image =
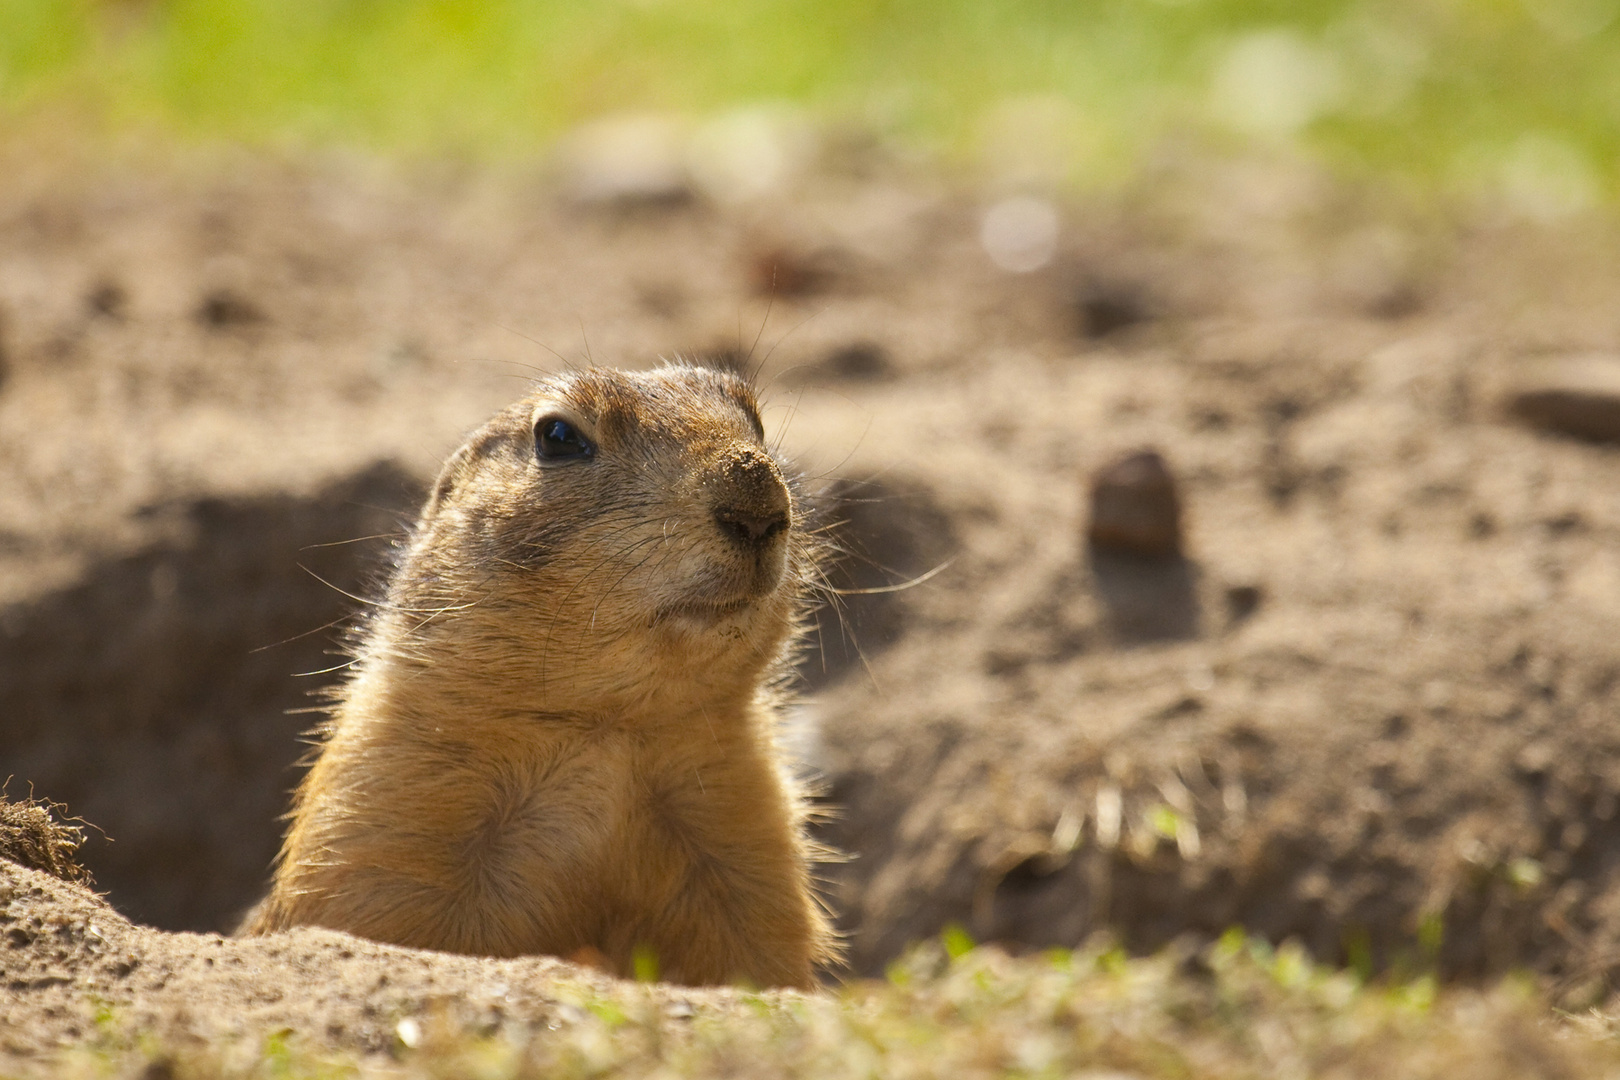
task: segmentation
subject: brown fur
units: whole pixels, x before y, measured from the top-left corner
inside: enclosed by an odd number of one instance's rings
[[[399,944],[495,956],[601,954],[622,974],[643,954],[674,982],[806,986],[835,955],[834,936],[810,886],[816,848],[806,836],[804,799],[775,744],[782,680],[817,559],[802,504],[766,446],[751,388],[732,374],[674,364],[640,374],[592,370],[555,377],[476,431],[445,465],[381,604],[360,637],[355,666],[323,731],[324,744],[299,790],[271,892],[243,929],[254,934],[310,923]],[[535,421],[563,416],[598,447],[591,459],[542,463],[535,452]],[[725,515],[782,515],[788,526],[757,542],[728,534]]]

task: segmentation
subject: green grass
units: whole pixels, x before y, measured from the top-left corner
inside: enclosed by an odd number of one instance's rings
[[[357,145],[392,153],[520,157],[540,152],[568,126],[606,112],[651,109],[699,117],[742,102],[783,101],[974,160],[1050,146],[1043,167],[1085,184],[1118,180],[1169,137],[1227,146],[1299,145],[1345,169],[1399,174],[1450,189],[1500,185],[1553,207],[1608,196],[1620,170],[1620,4],[1606,0],[597,0],[0,0],[0,126],[80,127],[98,136],[146,135],[279,146]]]
[[[626,983],[606,992],[559,984],[550,1020],[495,1026],[446,1006],[400,1020],[392,1059],[363,1060],[320,1050],[295,1031],[248,1032],[234,1042],[168,1044],[151,1033],[121,1030],[116,1017],[50,1069],[52,1075],[276,1078],[384,1075],[399,1077],[627,1077],[1082,1077],[1088,1080],[1313,1077],[1390,1080],[1421,1077],[1520,1080],[1524,1077],[1611,1078],[1620,1066],[1620,1046],[1608,1020],[1554,1017],[1527,982],[1508,981],[1486,990],[1437,988],[1431,977],[1380,983],[1314,965],[1298,947],[1271,948],[1235,932],[1202,953],[1133,959],[1112,948],[1064,950],[1020,959],[948,942],[924,945],[895,966],[888,979],[812,996],[744,995],[736,1005],[678,1006],[678,990]]]

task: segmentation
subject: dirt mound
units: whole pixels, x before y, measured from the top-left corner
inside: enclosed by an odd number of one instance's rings
[[[84,828],[58,821],[53,811],[60,815],[63,807],[31,800],[15,802],[0,796],[0,857],[30,869],[41,871],[71,883],[91,884],[91,876],[76,860],[76,854],[84,840]]]
[[[1605,1077],[1620,1054],[1600,1018],[1556,1022],[1522,985],[1435,993],[1432,983],[1360,987],[1349,975],[1313,970],[1296,949],[1271,950],[1229,938],[1214,947],[1131,962],[1104,948],[1021,962],[986,948],[952,958],[937,944],[911,952],[889,980],[852,985],[835,994],[751,993],[617,982],[554,959],[492,960],[385,947],[324,931],[303,929],[269,939],[238,940],[133,927],[88,891],[0,862],[0,1068],[9,1076],[211,1076],[247,1074],[384,1076],[539,1075],[692,1076],[1001,1075],[1039,1068],[1067,1076],[1329,1074],[1342,1077]]]
[[[325,930],[302,929],[268,939],[235,940],[212,934],[166,933],[132,925],[86,889],[0,861],[0,975],[7,992],[0,996],[0,1066],[89,1043],[110,1049],[131,1045],[189,1046],[208,1039],[218,1048],[245,1041],[249,1054],[261,1053],[266,1033],[297,1031],[302,1045],[378,1054],[399,1047],[401,1017],[439,1017],[463,1030],[491,1035],[507,1027],[525,1030],[574,1024],[614,980],[552,958],[495,961],[386,947]],[[655,1008],[723,1010],[736,1004],[735,992],[643,987],[639,994]]]
[[[1318,956],[1371,969],[1436,967],[1451,977],[1534,967],[1601,998],[1620,946],[1613,905],[1620,785],[1612,697],[1620,592],[1612,555],[1620,519],[1601,493],[1620,481],[1620,457],[1599,446],[1536,436],[1507,424],[1485,390],[1490,371],[1458,337],[1429,337],[1426,347],[1355,340],[1347,329],[1246,340],[1261,357],[1211,356],[1209,344],[1062,366],[1035,364],[963,381],[952,406],[889,434],[890,447],[938,444],[938,430],[1016,429],[1016,446],[933,479],[962,536],[958,560],[911,598],[906,638],[820,704],[832,799],[847,808],[829,839],[858,853],[839,889],[858,969],[875,971],[904,944],[959,919],[981,937],[1030,945],[1073,944],[1099,925],[1116,928],[1137,949],[1241,924],[1274,940],[1299,938]],[[1147,442],[1159,446],[1183,478],[1190,523],[1186,558],[1106,557],[1085,542],[1089,470]],[[1318,389],[1279,422],[1276,398],[1290,384]],[[1219,413],[1223,423],[1199,427],[1185,417]],[[995,403],[995,382],[1019,388]]]
[[[501,327],[565,346],[584,330],[595,360],[634,365],[677,350],[726,351],[760,369],[770,429],[842,509],[844,622],[828,611],[805,667],[815,734],[802,745],[841,808],[828,837],[854,856],[831,884],[863,972],[951,922],[1016,946],[1069,943],[1108,928],[1139,949],[1240,924],[1273,939],[1296,937],[1323,959],[1472,976],[1528,967],[1562,980],[1572,1000],[1601,997],[1620,947],[1614,641],[1620,630],[1620,451],[1519,427],[1501,405],[1532,359],[1613,352],[1620,332],[1604,228],[1581,237],[1372,219],[1373,202],[1310,182],[1250,200],[1192,199],[1170,179],[1129,213],[1072,207],[1063,249],[1051,268],[1016,277],[996,271],[978,244],[978,202],[919,177],[838,177],[772,206],[581,209],[529,179],[444,171],[403,178],[330,167],[245,168],[228,178],[126,176],[9,187],[0,202],[0,304],[8,374],[0,398],[0,758],[9,773],[106,830],[83,857],[123,913],[166,927],[221,928],[258,895],[275,843],[310,689],[331,678],[338,635],[439,458],[551,356]],[[1146,447],[1163,456],[1182,504],[1180,555],[1150,558],[1088,546],[1086,513],[1095,471]],[[840,287],[761,298],[758,253],[839,252]],[[1369,228],[1397,230],[1415,253],[1376,280],[1344,280],[1341,256]],[[511,360],[516,379],[457,360]]]

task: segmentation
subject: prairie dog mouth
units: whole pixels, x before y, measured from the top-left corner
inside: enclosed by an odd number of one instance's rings
[[[756,602],[748,597],[717,603],[695,601],[666,606],[655,612],[654,623],[679,622],[706,627],[716,624],[730,616],[738,614],[751,607]]]

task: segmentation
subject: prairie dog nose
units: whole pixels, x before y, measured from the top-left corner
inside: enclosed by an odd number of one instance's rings
[[[788,520],[785,512],[768,515],[755,515],[733,508],[720,508],[715,511],[715,520],[723,532],[746,544],[764,544],[777,533],[786,529]]]
[[[714,488],[713,517],[723,533],[745,546],[763,546],[788,529],[790,522],[790,503],[787,489],[774,463],[754,449],[745,447],[728,457],[719,467]]]

